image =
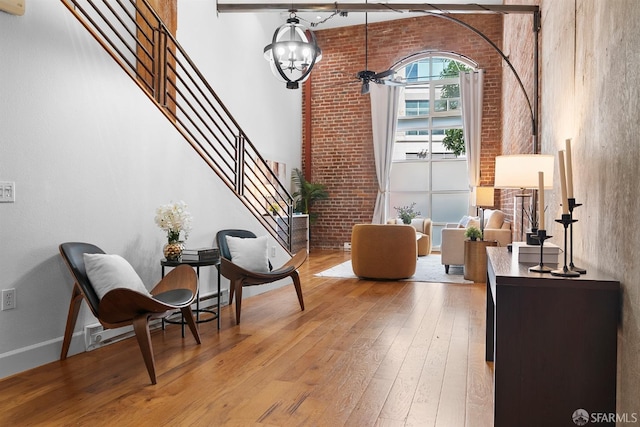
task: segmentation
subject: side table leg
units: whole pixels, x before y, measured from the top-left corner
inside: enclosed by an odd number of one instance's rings
[[[218,277],[217,290],[218,294],[217,299],[217,327],[219,331],[220,329],[220,317],[221,297],[221,293],[220,276],[220,272],[218,268]]]

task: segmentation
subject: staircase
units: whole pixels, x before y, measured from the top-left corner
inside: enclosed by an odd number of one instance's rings
[[[293,201],[292,197],[243,131],[164,23],[146,0],[61,0],[69,10],[145,93],[207,164],[275,239],[287,250],[291,251],[292,238],[290,218],[293,214]],[[271,206],[278,207],[272,215]]]

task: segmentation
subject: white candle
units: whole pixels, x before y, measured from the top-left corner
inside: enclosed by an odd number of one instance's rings
[[[544,174],[543,170],[538,172],[539,184],[538,188],[539,206],[539,230],[545,230],[545,210],[544,205],[545,207],[544,196]]]
[[[572,164],[571,143],[571,139],[566,139],[566,168],[567,190],[567,198],[574,198],[573,191]]]
[[[559,167],[561,183],[562,208],[563,214],[568,214],[567,185],[566,180],[565,168],[564,155],[564,151],[560,149],[559,153]]]

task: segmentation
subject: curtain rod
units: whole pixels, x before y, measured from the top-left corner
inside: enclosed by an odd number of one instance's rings
[[[366,3],[362,4],[333,2],[329,3],[225,3],[217,2],[217,10],[221,13],[232,13],[285,12],[289,11],[304,12],[330,12],[338,10],[342,12],[422,12],[427,11],[435,13],[477,13],[512,14],[521,14],[536,13],[540,10],[538,5],[490,5],[468,4],[445,4],[415,3]]]

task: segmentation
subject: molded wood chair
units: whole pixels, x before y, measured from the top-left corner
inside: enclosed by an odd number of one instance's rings
[[[198,279],[194,270],[189,265],[181,265],[173,269],[150,291],[152,298],[129,289],[121,288],[112,289],[99,299],[86,273],[83,254],[104,254],[102,250],[96,246],[88,243],[68,242],[60,245],[59,250],[75,281],[69,309],[60,360],[66,359],[82,300],[86,301],[93,314],[106,329],[112,329],[132,325],[152,384],[156,384],[155,364],[149,328],[149,320],[166,317],[177,310],[181,311],[197,343],[200,344],[200,338],[191,309],[191,305],[196,296],[198,288]]]
[[[266,284],[289,277],[292,278],[302,312],[304,310],[304,303],[298,269],[307,259],[307,253],[306,248],[299,251],[286,263],[274,271],[269,261],[269,272],[265,273],[250,271],[233,263],[232,257],[227,243],[226,236],[245,238],[256,238],[256,235],[250,231],[235,229],[220,230],[216,235],[217,244],[220,252],[221,262],[219,268],[220,274],[230,280],[229,303],[231,305],[235,293],[236,299],[236,324],[240,324],[242,293],[243,286],[252,286]]]

